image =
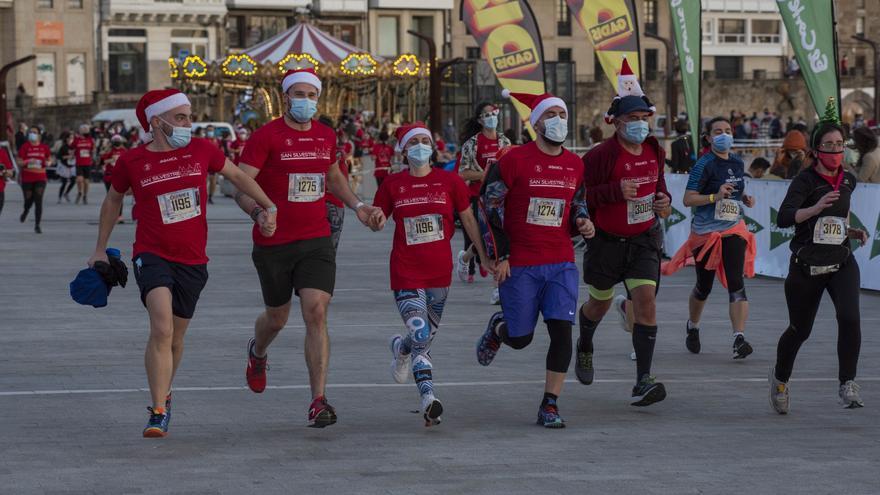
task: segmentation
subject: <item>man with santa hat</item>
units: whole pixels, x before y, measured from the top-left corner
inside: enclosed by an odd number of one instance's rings
[[[246,383],[253,392],[262,393],[266,388],[267,354],[268,347],[287,323],[294,293],[299,297],[302,315],[306,326],[305,349],[312,399],[308,412],[308,426],[321,428],[334,424],[337,418],[335,410],[326,400],[325,391],[329,360],[329,338],[327,328],[327,310],[335,287],[336,258],[324,197],[329,192],[354,211],[361,222],[376,230],[386,222],[381,209],[365,205],[352,191],[337,162],[336,136],[332,128],[313,120],[323,85],[313,69],[289,70],[281,80],[283,115],[255,131],[246,144],[238,167],[256,180],[278,206],[281,220],[274,236],[267,236],[258,228],[253,229],[254,246],[252,256],[260,280],[265,308],[256,320],[254,337],[247,345]],[[254,217],[261,215],[262,209],[244,190],[235,196],[239,206]]]
[[[583,158],[586,200],[596,227],[596,236],[587,243],[583,264],[584,280],[588,286],[589,298],[579,311],[580,335],[577,344],[576,374],[581,383],[588,385],[593,382],[593,337],[597,326],[613,303],[615,285],[623,281],[630,300],[616,300],[617,304],[633,304],[635,319],[632,329],[632,341],[636,356],[637,378],[632,394],[633,406],[646,406],[664,400],[666,393],[663,384],[655,381],[650,371],[657,330],[655,299],[659,281],[661,253],[663,238],[659,218],[670,213],[670,199],[664,178],[665,151],[656,138],[650,136],[649,119],[655,109],[645,95],[624,58],[619,77],[618,93],[605,117],[615,128],[615,135],[586,153]]]
[[[150,319],[150,333],[145,356],[145,364],[152,402],[148,423],[143,432],[143,437],[163,437],[167,435],[171,412],[171,384],[182,357],[184,337],[202,290],[208,279],[206,250],[207,234],[206,205],[206,181],[209,172],[221,173],[238,188],[256,199],[264,211],[255,221],[260,231],[270,237],[275,230],[277,208],[256,182],[233,165],[218,148],[203,140],[191,139],[193,116],[190,102],[185,94],[173,89],[150,91],[141,98],[135,111],[142,128],[147,132],[145,143],[122,154],[116,159],[107,195],[101,207],[97,245],[88,263],[93,268],[96,262],[108,262],[106,251],[111,233],[116,224],[126,191],[132,189],[138,219],[132,256],[134,274]]]
[[[537,140],[508,151],[488,172],[484,183],[483,198],[494,242],[496,258],[495,277],[499,284],[502,311],[494,314],[477,345],[477,359],[482,366],[489,366],[503,342],[514,349],[522,349],[532,341],[539,313],[543,315],[550,337],[550,343],[546,359],[545,392],[538,410],[537,423],[548,428],[563,428],[565,424],[560,415],[557,403],[572,356],[571,332],[578,300],[578,275],[570,236],[579,234],[588,239],[595,234],[584,200],[583,165],[577,156],[563,147],[567,134],[567,107],[564,101],[550,94],[534,95],[504,91],[505,96],[513,96],[531,109],[530,123],[537,133]]]

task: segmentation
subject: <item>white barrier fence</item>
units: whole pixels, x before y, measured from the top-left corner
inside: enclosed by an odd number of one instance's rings
[[[782,278],[787,277],[790,255],[789,242],[794,232],[794,228],[780,229],[776,224],[776,215],[791,181],[747,179],[746,184],[746,193],[755,197],[756,203],[754,207],[745,209],[746,222],[750,231],[756,235],[757,251],[755,270],[757,274]],[[861,269],[861,288],[880,290],[880,184],[859,184],[852,198],[850,222],[852,226],[865,229],[869,234],[869,240],[865,246],[858,247],[858,243],[853,243],[854,253]],[[666,220],[665,252],[670,255],[674,254],[689,236],[692,213],[691,209],[684,206],[682,201],[689,176],[681,174],[666,174],[666,182],[672,197],[673,213]]]

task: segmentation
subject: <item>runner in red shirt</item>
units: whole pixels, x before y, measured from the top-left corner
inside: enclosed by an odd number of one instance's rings
[[[269,237],[275,230],[275,206],[253,179],[247,176],[226,159],[220,150],[203,140],[191,138],[192,114],[189,98],[175,89],[149,91],[139,101],[136,111],[142,128],[151,131],[148,142],[119,156],[113,168],[110,188],[101,208],[98,238],[95,251],[89,261],[91,267],[98,261],[107,262],[106,248],[126,191],[131,189],[135,198],[138,219],[132,256],[135,277],[150,320],[150,334],[145,357],[145,363],[152,402],[149,421],[143,432],[144,437],[165,437],[170,417],[172,380],[182,357],[184,336],[201,292],[207,280],[206,257],[207,227],[205,197],[208,171],[220,172],[239,189],[256,198],[264,210],[257,219],[258,229]]]
[[[77,174],[76,180],[78,193],[75,203],[78,204],[81,200],[83,204],[88,204],[87,197],[91,175],[94,163],[95,143],[91,136],[91,130],[89,124],[82,124],[79,129],[79,135],[75,136],[72,145],[74,150]]]
[[[241,155],[248,137],[248,131],[244,128],[240,128],[237,133],[237,140],[230,142],[228,146],[231,159],[236,166],[239,164]]]
[[[219,137],[214,125],[208,125],[205,129],[205,139],[214,146],[223,151],[224,151],[222,140]],[[216,191],[217,183],[217,178],[215,173],[209,171],[209,175],[208,182],[209,180],[208,193],[208,204],[213,204],[213,197]]]
[[[578,341],[576,374],[582,383],[589,384],[593,381],[593,337],[597,326],[612,304],[615,284],[623,282],[633,304],[635,319],[632,334],[637,366],[637,382],[632,391],[633,406],[646,406],[664,400],[666,393],[664,385],[656,381],[650,373],[657,328],[655,302],[660,273],[660,261],[663,236],[658,218],[670,213],[670,199],[664,179],[665,152],[657,140],[649,135],[649,118],[655,110],[642,92],[625,59],[620,75],[619,94],[608,113],[616,129],[616,134],[591,150],[583,157],[587,203],[596,224],[597,234],[587,245],[584,257],[584,280],[588,287],[590,297],[580,310],[580,337]],[[621,312],[629,304],[622,303]]]
[[[385,179],[389,176],[392,158],[394,154],[394,150],[392,146],[388,144],[389,136],[387,132],[383,131],[379,135],[378,141],[371,147],[371,153],[374,163],[374,170],[373,174],[377,184],[377,190]]]
[[[111,186],[113,169],[118,158],[126,151],[125,144],[125,139],[122,135],[116,134],[110,139],[112,148],[100,156],[100,165],[103,171],[103,180],[106,190],[109,192]],[[123,207],[120,205],[119,216],[117,223],[123,223]]]
[[[531,108],[530,122],[539,136],[537,140],[507,152],[499,162],[491,167],[486,177],[484,199],[498,262],[495,268],[495,277],[499,283],[502,311],[493,314],[477,346],[477,359],[482,366],[489,366],[503,342],[514,349],[522,349],[532,341],[539,312],[547,325],[550,341],[546,361],[545,392],[538,411],[538,423],[548,428],[561,428],[566,426],[559,414],[557,402],[570,363],[572,351],[571,331],[578,300],[578,276],[571,236],[578,233],[591,238],[594,232],[583,197],[583,166],[578,157],[563,147],[567,134],[567,106],[561,99],[546,93],[542,95],[514,94],[516,98]]]
[[[327,217],[330,227],[331,239],[334,249],[338,249],[343,227],[345,210],[343,202],[327,190],[325,198],[327,213]],[[336,152],[336,160],[340,171],[345,177],[347,182],[349,180],[351,164],[353,159],[352,154],[354,147],[350,141],[339,143]],[[332,122],[327,119],[327,122],[321,122],[329,126]]]
[[[324,397],[329,360],[329,338],[326,324],[328,306],[334,289],[336,266],[325,202],[325,191],[331,193],[356,212],[359,220],[374,229],[381,228],[386,218],[380,209],[364,205],[351,190],[336,160],[336,136],[331,128],[311,119],[317,111],[317,101],[321,91],[321,82],[312,69],[287,71],[281,82],[284,115],[255,131],[245,146],[239,167],[262,186],[279,207],[281,219],[276,235],[267,239],[256,227],[253,232],[254,246],[252,256],[261,284],[265,309],[255,322],[255,336],[247,345],[248,363],[246,373],[247,383],[253,392],[262,393],[266,385],[267,348],[286,324],[290,313],[292,294],[298,294],[306,329],[305,351],[313,400],[309,410],[309,425],[315,427],[324,427],[336,423],[336,413]],[[260,210],[246,193],[235,196],[243,211],[256,215]]]
[[[396,335],[391,339],[392,361],[392,376],[397,383],[405,383],[412,372],[420,395],[425,427],[439,424],[443,407],[434,394],[430,346],[439,325],[451,282],[452,262],[451,240],[455,232],[455,214],[459,214],[464,229],[477,238],[479,229],[470,207],[468,190],[462,179],[451,173],[429,166],[434,149],[430,133],[422,124],[397,129],[398,141],[404,143],[403,153],[410,171],[397,174],[385,181],[376,194],[374,205],[382,209],[386,216],[393,216],[395,223],[393,246],[389,260],[391,287],[401,316],[408,330],[406,336]],[[481,258],[486,259],[482,246],[478,243],[477,248]]]
[[[35,233],[42,233],[40,224],[42,216],[43,197],[47,182],[46,170],[51,160],[51,149],[41,141],[42,137],[38,127],[31,127],[28,133],[28,140],[19,150],[19,158],[21,162],[21,185],[24,196],[24,209],[20,217],[20,222],[25,222],[32,205],[35,211]]]
[[[486,171],[496,160],[496,155],[499,149],[510,146],[510,140],[503,134],[497,132],[499,109],[491,103],[484,102],[475,106],[475,114],[466,122],[459,166],[459,175],[468,182],[471,197],[472,208],[476,216],[478,199]],[[464,250],[458,253],[456,265],[456,272],[459,279],[463,282],[473,283],[476,270],[474,254],[471,248],[473,243],[469,235],[464,235]],[[495,286],[490,302],[494,305],[500,303],[499,291]]]
[[[10,154],[11,152],[10,148],[0,147],[0,213],[2,213],[5,197],[6,179],[12,177],[14,171]]]

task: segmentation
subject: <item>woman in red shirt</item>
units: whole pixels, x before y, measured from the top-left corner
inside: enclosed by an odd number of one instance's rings
[[[464,228],[474,239],[479,235],[478,226],[470,208],[468,189],[463,180],[455,174],[431,167],[431,157],[436,150],[430,133],[421,123],[397,129],[398,150],[403,152],[409,171],[395,174],[384,180],[375,197],[374,206],[381,208],[386,216],[393,216],[396,225],[394,234],[390,268],[391,287],[401,316],[407,328],[407,336],[395,335],[391,340],[392,360],[392,378],[399,383],[405,383],[411,371],[419,390],[425,426],[439,425],[442,406],[434,395],[429,349],[442,314],[452,277],[452,261],[451,240],[455,231],[454,216],[457,212]],[[482,245],[478,242],[476,247],[481,259],[486,259]]]
[[[19,156],[22,166],[21,185],[24,196],[24,210],[20,217],[20,222],[24,223],[32,206],[35,211],[35,233],[42,233],[40,225],[42,214],[43,195],[45,191],[47,180],[46,169],[51,158],[51,151],[49,147],[41,142],[41,136],[38,127],[31,127],[28,133],[28,140],[19,150]]]

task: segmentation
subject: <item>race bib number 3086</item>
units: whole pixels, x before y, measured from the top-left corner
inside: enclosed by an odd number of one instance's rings
[[[200,198],[198,188],[189,188],[161,195],[157,197],[162,218],[164,224],[171,224],[197,217],[201,215]]]
[[[652,220],[655,216],[653,209],[654,193],[649,194],[649,195],[627,201],[627,223],[630,225],[643,223]]]
[[[435,214],[429,214],[416,217],[412,217],[404,218],[404,227],[407,245],[415,245],[443,240],[445,236],[443,228],[443,223],[441,215]]]
[[[288,201],[293,202],[312,202],[320,200],[324,197],[325,189],[325,177],[323,173],[300,174],[293,173],[289,174],[288,197]]]

